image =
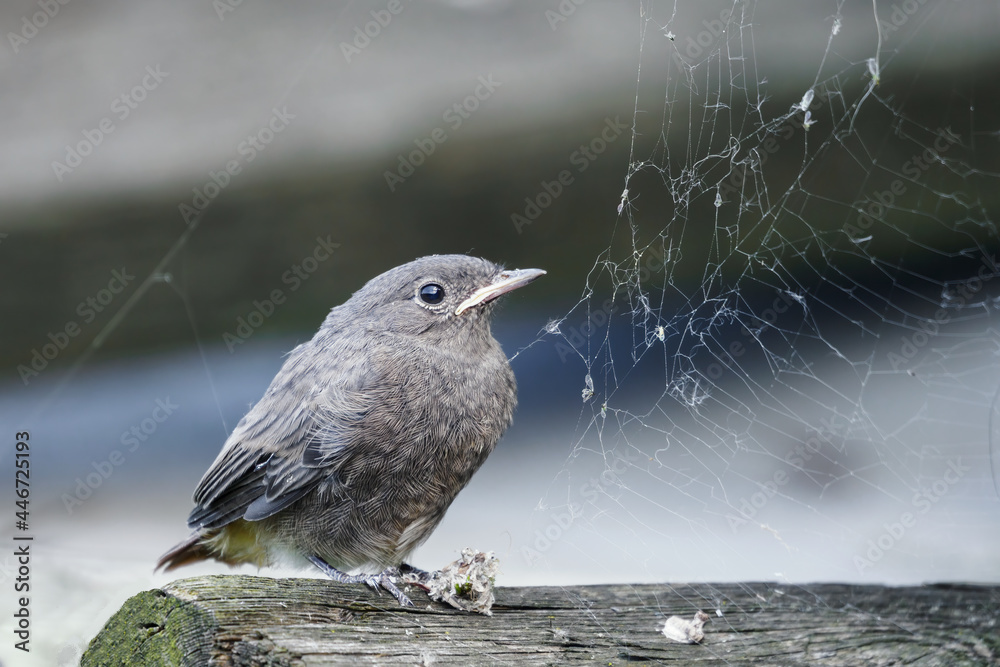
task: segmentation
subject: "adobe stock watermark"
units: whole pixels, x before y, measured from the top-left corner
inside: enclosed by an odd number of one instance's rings
[[[221,23],[225,20],[226,14],[234,12],[239,7],[243,4],[243,0],[213,0],[212,5]]]
[[[722,9],[719,13],[717,19],[704,19],[701,24],[704,28],[694,36],[687,37],[683,54],[692,60],[697,59],[708,49],[726,34],[727,26],[733,14],[732,7]],[[674,52],[672,57],[676,64],[683,70],[690,67],[689,63],[683,59],[679,48]]]
[[[367,22],[362,26],[355,26],[353,33],[354,37],[351,42],[341,41],[339,45],[347,63],[351,63],[353,58],[362,53],[391,23],[406,7],[401,0],[389,0],[384,9],[370,10],[372,20]],[[406,0],[408,4],[412,0]]]
[[[233,353],[238,345],[245,343],[264,322],[277,311],[278,307],[286,303],[287,295],[283,288],[275,288],[263,300],[253,300],[253,309],[245,316],[237,317],[234,333],[224,332],[222,338],[229,352]],[[288,293],[296,292],[318,269],[320,264],[328,260],[341,244],[332,242],[331,237],[317,237],[317,242],[311,253],[285,271],[281,277],[282,283],[289,286]]]
[[[867,207],[859,206],[856,226],[849,223],[845,224],[843,230],[855,244],[872,238],[864,235],[876,220],[880,220],[897,199],[908,191],[907,180],[901,177],[894,180],[886,189],[874,193],[863,201],[862,206],[867,200]],[[901,173],[911,181],[916,181],[935,163],[940,162],[943,154],[961,140],[959,136],[946,127],[937,132],[932,146],[913,156],[902,165]]]
[[[19,53],[21,48],[37,35],[59,12],[62,6],[69,4],[70,0],[35,0],[40,9],[29,16],[22,17],[20,29],[17,33],[10,30],[7,34],[8,40],[15,54]]]
[[[814,90],[810,89],[803,96],[800,102],[792,107],[792,111],[778,128],[767,136],[759,145],[751,149],[749,158],[741,160],[717,186],[716,194],[718,205],[728,200],[731,195],[740,191],[746,181],[748,170],[756,171],[760,169],[801,129],[807,131],[816,121],[812,119],[813,113],[824,107],[828,97],[824,94],[817,96]],[[799,119],[799,112],[804,113],[804,119]]]
[[[550,9],[545,11],[545,17],[551,30],[556,31],[559,25],[567,20],[576,12],[577,8],[584,4],[588,0],[560,0],[555,10]]]
[[[607,324],[613,314],[618,311],[618,307],[610,297],[602,303],[601,309],[592,311],[585,320],[578,326],[573,326],[564,332],[561,327],[562,322],[554,321],[546,325],[545,332],[562,336],[562,340],[557,342],[555,348],[562,362],[565,363],[567,357],[574,354],[581,355],[580,350],[593,333]]]
[[[123,268],[111,270],[111,277],[106,286],[79,303],[75,311],[81,320],[71,319],[59,330],[46,334],[49,342],[31,350],[31,358],[29,362],[17,366],[17,370],[22,382],[27,386],[33,378],[38,377],[47,367],[69,345],[70,340],[81,334],[83,330],[82,325],[90,324],[108,307],[118,294],[122,293],[136,277]]]
[[[892,5],[889,14],[888,20],[878,19],[878,25],[884,39],[887,38],[893,33],[899,30],[926,4],[927,0],[903,0]]]
[[[189,204],[185,202],[179,203],[178,210],[185,223],[189,225],[193,224],[211,203],[231,182],[233,177],[241,173],[244,166],[250,163],[272,143],[278,135],[288,128],[295,115],[288,112],[286,105],[280,109],[272,107],[272,115],[262,127],[239,143],[235,150],[236,156],[226,162],[222,169],[208,172],[209,179],[201,186],[192,189],[193,196]]]
[[[563,512],[549,513],[550,523],[543,529],[535,529],[533,543],[521,547],[521,555],[529,565],[534,566],[542,559],[544,554],[571,529],[576,522],[585,515],[585,504],[589,503],[595,506],[600,495],[606,494],[608,488],[623,487],[622,477],[632,464],[641,458],[627,447],[624,454],[616,448],[611,465],[605,468],[598,477],[593,477],[578,488],[577,495],[582,498],[581,502],[570,501]]]
[[[788,312],[790,308],[799,307],[806,312],[806,297],[802,295],[783,289],[779,289],[777,294],[770,306],[751,318],[745,323],[741,333],[746,337],[752,337],[766,326],[775,326],[780,316]]]
[[[90,463],[93,470],[83,477],[76,477],[76,489],[71,493],[62,494],[61,499],[69,516],[88,499],[92,497],[95,491],[102,486],[127,459],[129,455],[137,451],[157,430],[160,424],[167,420],[180,406],[172,402],[169,396],[163,399],[155,399],[154,407],[149,416],[122,433],[119,439],[123,449],[115,449],[110,452],[107,458]]]
[[[145,74],[138,84],[114,99],[109,107],[113,117],[105,116],[92,128],[82,129],[82,139],[71,145],[66,145],[63,162],[53,161],[51,165],[57,180],[62,182],[64,177],[82,164],[85,158],[92,154],[117,127],[115,123],[125,121],[138,107],[170,74],[161,70],[159,64],[145,67]]]
[[[525,207],[521,213],[512,213],[510,217],[512,223],[519,234],[523,233],[523,228],[534,223],[549,206],[576,180],[572,170],[566,169],[560,171],[552,181],[540,181],[540,189],[535,196],[525,198]],[[572,152],[568,159],[571,166],[575,168],[576,175],[582,173],[622,135],[630,126],[626,123],[622,123],[618,115],[613,120],[609,117],[605,117],[605,126],[598,135]]]
[[[397,186],[405,182],[436,150],[438,146],[446,142],[448,138],[448,131],[441,127],[436,127],[426,137],[413,140],[416,149],[406,154],[400,153],[397,160],[397,167],[395,171],[385,170],[384,177],[390,192],[394,192]],[[481,104],[490,98],[502,84],[491,73],[485,76],[479,76],[473,92],[462,99],[446,108],[442,114],[442,118],[452,132],[457,131],[472,114],[479,109]]]
[[[952,312],[961,309],[979,293],[992,280],[1000,274],[1000,269],[995,256],[984,255],[974,276],[957,284],[952,291],[946,288],[943,300],[948,306],[938,308],[930,319],[920,319],[912,333],[901,336],[899,348],[887,353],[887,359],[894,372],[914,360],[921,349],[928,345],[940,331],[941,327],[952,321]]]
[[[742,497],[734,507],[738,514],[726,514],[727,522],[734,534],[741,528],[751,523],[762,525],[754,519],[772,499],[781,493],[780,489],[790,481],[789,470],[803,470],[806,464],[819,454],[825,444],[829,444],[835,431],[835,424],[832,419],[821,418],[819,429],[804,442],[799,443],[782,459],[785,466],[774,470],[770,478],[762,483],[758,483],[759,490],[747,496]]]
[[[900,514],[896,521],[889,523],[883,523],[883,531],[877,538],[868,540],[867,549],[863,555],[854,555],[853,562],[859,574],[872,567],[878,562],[903,539],[908,529],[915,526],[919,517],[928,513],[972,468],[962,464],[961,458],[947,461],[947,468],[941,477],[928,486],[922,488],[914,494],[911,500],[912,511],[906,511]]]

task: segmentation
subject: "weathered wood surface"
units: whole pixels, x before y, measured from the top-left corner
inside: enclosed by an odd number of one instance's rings
[[[801,586],[770,583],[629,585],[499,588],[492,617],[471,615],[428,600],[421,591],[411,590],[416,607],[400,608],[389,595],[379,596],[366,588],[313,579],[276,579],[246,576],[213,576],[179,580],[130,599],[91,643],[82,660],[82,666],[205,665],[545,665],[586,663],[595,665],[656,664],[701,665],[1000,665],[1000,586],[945,585],[901,588],[824,584]],[[701,645],[670,643],[660,632],[667,616],[691,617],[700,608],[711,616]]]

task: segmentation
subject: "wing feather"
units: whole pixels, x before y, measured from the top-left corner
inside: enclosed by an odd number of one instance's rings
[[[347,390],[331,387],[317,395],[314,400],[276,406],[271,402],[271,414],[264,414],[259,402],[237,426],[220,455],[204,476],[194,494],[196,506],[187,520],[191,529],[218,528],[239,519],[258,521],[276,514],[309,493],[323,480],[336,484],[336,469],[348,456],[358,429],[374,402],[374,393],[362,390]],[[282,416],[274,418],[275,409]]]

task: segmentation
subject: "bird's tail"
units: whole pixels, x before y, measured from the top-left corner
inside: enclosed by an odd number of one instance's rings
[[[206,545],[205,540],[210,537],[201,531],[197,531],[161,556],[155,569],[169,571],[179,567],[203,560],[217,558],[212,550]]]
[[[206,529],[202,528],[197,530],[185,540],[174,546],[159,559],[156,569],[167,571],[203,560],[215,560],[233,567],[245,564],[250,564],[260,567],[272,565],[271,555],[260,535],[257,524],[240,519],[219,528]]]

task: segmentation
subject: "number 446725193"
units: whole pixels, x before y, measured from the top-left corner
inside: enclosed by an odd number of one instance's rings
[[[16,505],[19,511],[16,512],[17,526],[20,530],[28,530],[28,505],[30,493],[29,481],[30,477],[30,450],[28,442],[30,436],[28,432],[20,432],[15,434],[17,439],[16,450],[15,492],[18,498]]]

